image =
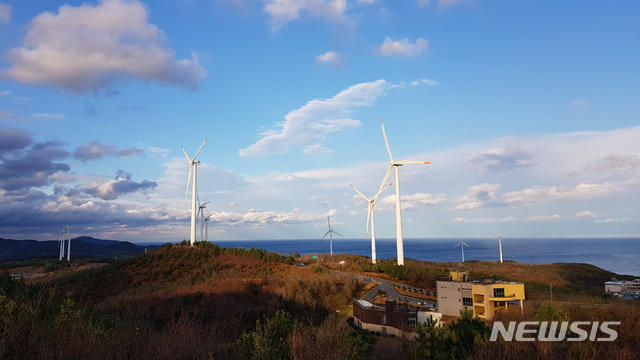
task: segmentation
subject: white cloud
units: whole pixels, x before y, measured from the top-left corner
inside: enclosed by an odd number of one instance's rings
[[[283,123],[279,124],[281,131],[272,131],[248,148],[240,150],[239,156],[262,157],[277,153],[290,152],[297,148],[301,148],[307,152],[317,151],[328,152],[320,143],[328,134],[361,126],[361,121],[345,118],[354,108],[368,106],[375,102],[378,98],[383,95],[388,85],[383,79],[374,82],[357,84],[341,92],[329,99],[318,99],[310,101],[302,107],[287,114]]]
[[[638,220],[633,218],[627,217],[623,217],[625,218],[607,218],[603,220],[597,220],[593,222],[596,223],[608,223],[627,222],[634,222]]]
[[[528,217],[525,221],[533,222],[548,221],[552,221],[560,219],[560,215],[555,214],[553,215],[533,215]]]
[[[516,219],[514,217],[496,218],[485,218],[481,217],[477,218],[470,218],[458,217],[453,219],[454,222],[475,223],[498,223],[515,221]]]
[[[402,210],[415,210],[430,205],[436,205],[447,201],[446,194],[436,194],[436,195],[424,193],[416,193],[409,195],[400,195]],[[376,209],[382,211],[395,211],[396,195],[392,194],[379,199],[376,203]]]
[[[468,189],[467,195],[461,196],[454,200],[459,204],[453,209],[458,210],[472,210],[487,206],[503,204],[500,193],[501,185],[497,184],[492,184],[484,183],[482,184],[473,186]]]
[[[640,156],[633,154],[622,155],[616,154],[611,154],[590,163],[584,168],[588,171],[593,171],[599,173],[610,173],[640,168]]]
[[[24,118],[13,114],[1,111],[0,112],[0,119],[3,119],[16,121],[20,121],[24,120]]]
[[[465,161],[471,167],[484,169],[488,171],[506,171],[522,167],[526,167],[535,165],[534,156],[529,152],[515,145],[509,145],[504,148],[494,148],[474,153]]]
[[[66,117],[62,114],[55,114],[41,113],[37,113],[33,115],[33,117],[38,118],[47,118],[60,119]]]
[[[336,67],[337,68],[341,68],[345,65],[344,64],[342,57],[340,54],[334,51],[329,51],[316,57],[316,63],[319,64],[324,64]]]
[[[10,22],[11,20],[11,16],[12,6],[8,4],[0,3],[0,22]]]
[[[281,29],[289,22],[298,18],[302,12],[334,22],[343,22],[347,20],[344,14],[347,6],[346,0],[262,0],[265,4],[264,11],[271,17],[270,21],[273,31],[277,31]]]
[[[441,8],[445,8],[453,6],[461,5],[462,4],[469,3],[476,0],[438,0],[438,7]]]
[[[596,197],[609,195],[621,189],[621,185],[608,183],[606,184],[587,184],[581,183],[572,188],[559,186],[537,186],[519,191],[508,192],[503,195],[505,203],[509,204],[522,203],[537,203],[557,200],[570,199],[590,199]]]
[[[299,149],[305,153],[328,153],[332,151],[321,144],[329,133],[347,130],[362,126],[361,122],[348,117],[356,108],[370,106],[389,91],[422,85],[438,85],[436,81],[428,79],[419,79],[414,81],[395,84],[388,83],[384,80],[378,80],[373,82],[356,84],[341,92],[329,99],[316,99],[308,102],[300,108],[290,112],[284,117],[285,121],[276,125],[282,129],[271,129],[262,133],[263,137],[255,143],[246,148],[239,151],[239,156],[256,157],[263,157],[279,153],[295,152]]]
[[[574,218],[593,218],[597,216],[596,214],[590,211],[583,211],[576,213],[574,216]]]
[[[393,55],[410,56],[415,56],[419,55],[428,51],[429,45],[429,41],[421,38],[412,43],[411,44],[407,38],[400,40],[395,41],[388,37],[387,36],[383,44],[375,48],[375,52],[382,55],[393,56]]]
[[[95,6],[84,4],[78,7],[67,5],[60,6],[57,13],[45,12],[35,17],[30,24],[23,46],[9,51],[6,56],[7,60],[13,63],[11,68],[3,71],[2,75],[23,83],[34,84],[44,84],[64,88],[77,92],[91,92],[112,87],[121,81],[131,79],[185,87],[193,89],[197,88],[197,79],[205,77],[207,73],[200,65],[196,56],[192,54],[192,59],[176,60],[174,51],[164,45],[164,36],[161,30],[148,22],[147,10],[143,4],[136,0],[131,1],[117,0],[101,0],[100,4]]]
[[[580,110],[584,109],[588,107],[589,103],[586,99],[577,99],[571,102],[571,107],[575,110]]]

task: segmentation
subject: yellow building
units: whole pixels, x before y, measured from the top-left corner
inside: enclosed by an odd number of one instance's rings
[[[518,300],[521,310],[525,299],[524,284],[520,282],[507,282],[499,280],[472,280],[468,281],[468,272],[457,270],[449,272],[451,276],[442,278],[437,281],[438,306],[438,311],[444,315],[459,316],[460,312],[464,307],[473,310],[474,314],[482,319],[491,320],[499,311],[508,309],[508,302]]]

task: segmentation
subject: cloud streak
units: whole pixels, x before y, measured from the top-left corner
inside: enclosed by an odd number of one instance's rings
[[[406,38],[399,40],[393,40],[389,37],[386,37],[384,42],[382,45],[375,47],[375,53],[386,56],[417,56],[428,52],[429,46],[429,41],[421,38],[412,43]]]
[[[96,160],[106,156],[125,157],[142,154],[142,150],[138,148],[126,148],[118,151],[115,144],[103,144],[96,141],[92,141],[80,146],[74,151],[73,156],[76,159],[83,161]]]
[[[370,105],[383,95],[388,88],[388,83],[383,80],[373,82],[354,85],[329,99],[318,99],[307,102],[304,106],[285,115],[280,131],[275,131],[268,133],[260,140],[239,152],[240,156],[255,157],[262,157],[274,154],[290,152],[300,148],[305,153],[331,152],[320,143],[330,133],[356,128],[362,125],[360,121],[347,118],[353,109]]]

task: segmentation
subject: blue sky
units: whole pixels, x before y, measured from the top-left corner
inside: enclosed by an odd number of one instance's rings
[[[319,239],[326,231],[326,218],[331,215],[332,227],[346,238],[364,238],[367,206],[348,184],[371,196],[377,191],[389,163],[380,125],[382,117],[394,158],[433,162],[428,165],[409,165],[401,167],[404,237],[435,238],[484,237],[510,229],[509,237],[639,236],[640,180],[640,3],[633,1],[519,2],[476,0],[356,1],[293,0],[41,1],[0,1],[0,238],[57,239],[59,226],[71,223],[74,234],[131,241],[178,241],[189,238],[190,205],[184,206],[188,167],[180,146],[192,156],[205,138],[209,139],[198,156],[199,198],[209,216],[209,240],[244,239]],[[395,237],[394,190],[388,190],[377,199],[376,236]]]

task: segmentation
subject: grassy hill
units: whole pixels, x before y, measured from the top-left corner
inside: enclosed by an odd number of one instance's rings
[[[6,273],[0,277],[0,358],[5,359],[233,359],[237,358],[274,359],[416,359],[416,343],[376,336],[351,328],[344,320],[352,298],[360,294],[364,286],[350,277],[334,275],[329,269],[388,278],[418,287],[433,287],[437,277],[459,267],[457,263],[441,263],[410,261],[402,268],[387,261],[372,267],[368,258],[352,255],[342,255],[306,266],[296,266],[301,261],[312,260],[310,256],[297,258],[283,256],[258,249],[225,248],[209,243],[199,243],[196,247],[167,245],[130,259],[84,271],[71,267],[39,277],[31,282],[12,279]],[[525,281],[528,296],[537,292],[528,288],[538,286],[541,299],[545,296],[545,287],[552,283],[555,291],[583,299],[595,299],[618,306],[621,302],[602,296],[602,282],[614,275],[587,264],[530,265],[513,263],[468,262],[463,265],[473,276]],[[631,330],[640,324],[640,313],[637,306],[624,312]],[[490,343],[482,348],[487,359],[506,347],[494,348]],[[588,316],[621,317],[621,313],[606,308],[607,313],[592,313]],[[634,331],[622,337],[633,344],[640,340]],[[568,310],[572,317],[579,318],[585,309],[579,307]]]

